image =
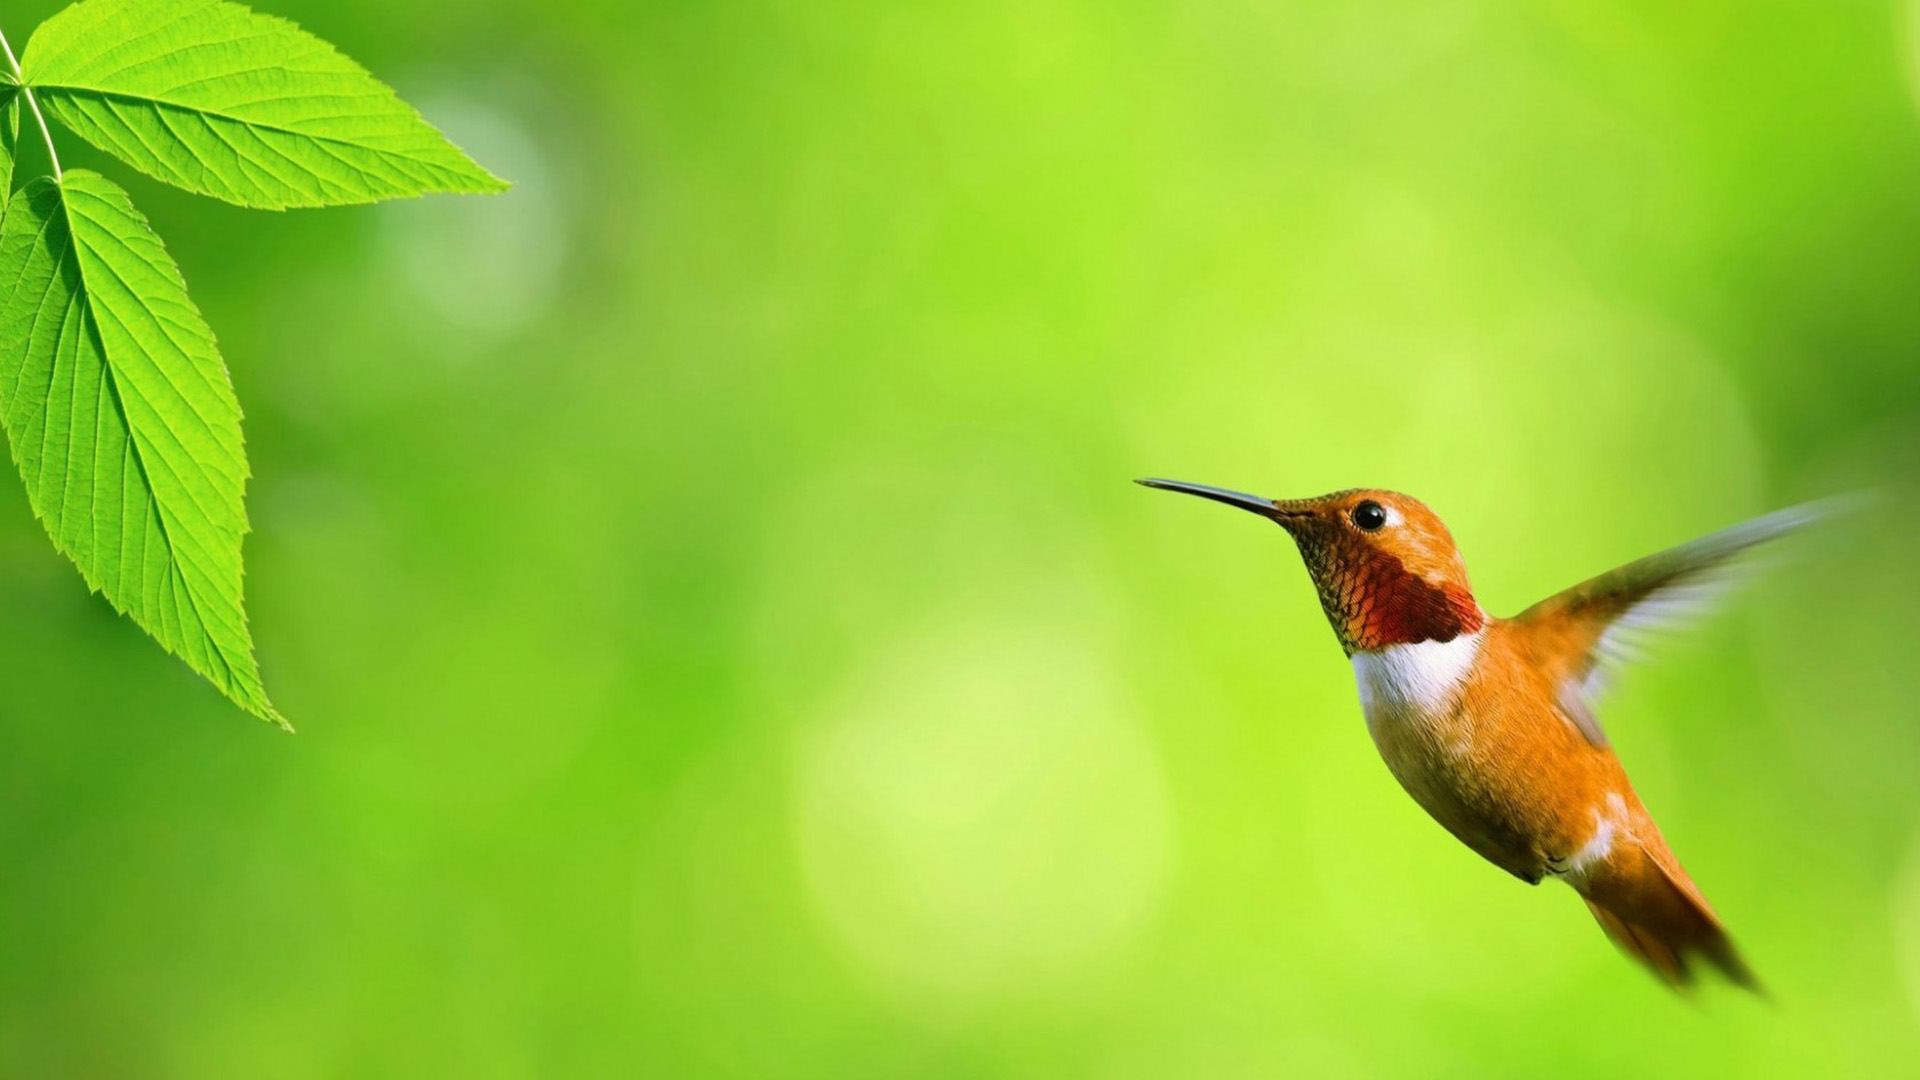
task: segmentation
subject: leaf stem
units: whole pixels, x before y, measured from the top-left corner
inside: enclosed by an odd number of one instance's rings
[[[4,35],[4,31],[0,31],[0,47],[11,70],[14,80],[19,87],[42,133],[49,156],[54,178],[58,183],[63,176],[50,128],[42,113],[32,88],[26,84],[21,67]]]

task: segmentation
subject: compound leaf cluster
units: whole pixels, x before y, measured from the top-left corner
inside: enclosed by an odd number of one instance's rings
[[[505,186],[446,140],[387,87],[329,45],[288,22],[221,0],[81,0],[44,23],[0,78],[0,198],[0,290],[0,420],[35,514],[87,583],[246,711],[285,725],[262,686],[243,604],[244,491],[248,473],[237,401],[214,335],[190,298],[176,263],[123,189],[97,172],[59,169],[50,123],[58,123],[114,157],[166,183],[243,206],[274,209],[348,204],[440,192],[492,192]],[[20,133],[28,116],[45,136],[52,173],[13,189]]]

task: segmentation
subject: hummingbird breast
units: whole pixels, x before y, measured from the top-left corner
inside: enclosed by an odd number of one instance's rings
[[[1549,874],[1574,874],[1606,856],[1615,836],[1630,827],[1639,803],[1612,752],[1587,741],[1559,710],[1552,685],[1527,658],[1525,645],[1511,623],[1492,619],[1481,629],[1444,642],[1426,641],[1355,652],[1353,662],[1366,723],[1380,754],[1401,786],[1448,831],[1489,861],[1532,883]]]

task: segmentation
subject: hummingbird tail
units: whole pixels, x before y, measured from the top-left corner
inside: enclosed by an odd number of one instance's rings
[[[1735,984],[1758,993],[1764,993],[1709,906],[1655,832],[1650,850],[1641,843],[1621,844],[1577,886],[1593,915],[1613,942],[1675,989],[1686,989],[1694,982],[1694,959],[1703,957]]]

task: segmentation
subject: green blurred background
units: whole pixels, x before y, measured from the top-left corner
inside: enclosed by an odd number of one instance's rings
[[[1057,1077],[1889,1075],[1920,1063],[1920,725],[1912,706],[1920,449],[1920,7],[1910,3],[978,0],[962,4],[280,0],[270,4],[370,66],[516,188],[508,195],[273,215],[180,196],[65,139],[63,154],[123,181],[169,243],[222,343],[244,406],[254,471],[248,593],[267,682],[299,736],[248,720],[86,591],[32,521],[17,483],[0,483],[0,1075],[29,1077]],[[1871,487],[1880,506],[1812,538],[1726,615],[1626,679],[1605,716],[1644,797],[1778,999],[1775,1008],[1714,987],[1692,1008],[1615,954],[1569,891],[1525,888],[1455,845],[1396,788],[1364,735],[1350,675],[1285,536],[1225,510],[1132,487],[1146,473],[1300,496],[1363,483],[1415,492],[1450,521],[1489,609],[1505,614],[1591,573],[1792,500]],[[55,2],[10,0],[0,23],[18,45]]]

